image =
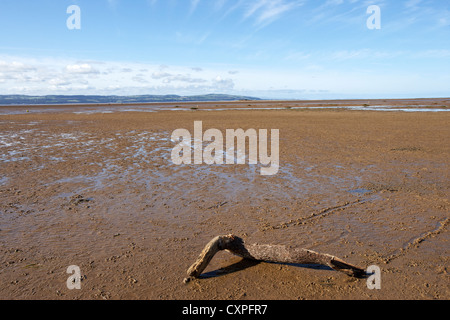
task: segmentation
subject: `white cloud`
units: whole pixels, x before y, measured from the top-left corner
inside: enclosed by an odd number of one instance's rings
[[[234,81],[231,79],[224,79],[220,76],[218,76],[213,80],[213,84],[217,89],[222,90],[229,90],[234,89],[235,85]]]
[[[149,83],[149,81],[144,77],[146,76],[142,74],[138,74],[134,76],[131,79],[136,82],[139,83]]]
[[[60,87],[64,86],[68,86],[72,84],[71,83],[68,79],[60,78],[52,78],[54,79],[50,79],[48,82],[50,85]]]
[[[152,78],[156,80],[167,78],[172,76],[172,74],[165,72],[161,70],[159,70],[152,73]]]
[[[13,61],[7,62],[9,61],[1,61],[0,59],[0,72],[23,72],[34,71],[37,69],[36,68],[30,65],[24,64],[23,62]]]
[[[227,79],[228,69],[220,70],[201,67],[154,65],[146,63],[103,61],[73,61],[57,58],[34,59],[5,56],[0,56],[0,93],[5,94],[15,94],[19,93],[28,94],[113,94],[121,95],[154,93],[163,92],[175,94],[184,93],[200,94],[232,89],[234,85],[233,80]]]
[[[85,63],[86,64],[79,64],[67,65],[65,69],[68,73],[79,74],[97,74],[100,72],[99,71],[95,69],[89,64]]]

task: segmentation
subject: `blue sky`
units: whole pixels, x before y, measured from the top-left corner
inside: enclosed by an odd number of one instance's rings
[[[450,1],[442,0],[127,0],[1,0],[0,8],[0,94],[117,94],[124,95],[147,94],[189,94],[223,93],[251,95],[267,98],[292,99],[450,97]],[[381,9],[381,29],[368,29],[367,20],[371,17],[366,8],[375,4]],[[71,16],[66,10],[71,4],[80,7],[81,29],[68,29],[66,22]]]

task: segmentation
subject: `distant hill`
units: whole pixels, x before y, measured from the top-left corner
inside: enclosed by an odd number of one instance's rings
[[[208,94],[206,95],[183,96],[173,95],[150,95],[128,96],[118,96],[74,95],[69,96],[63,95],[32,96],[22,95],[0,95],[0,105],[45,105],[68,104],[126,104],[147,103],[170,102],[198,102],[221,101],[257,100],[261,100],[259,98],[233,95],[219,94]]]

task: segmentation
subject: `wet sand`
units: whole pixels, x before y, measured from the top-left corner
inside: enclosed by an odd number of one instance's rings
[[[164,105],[171,109],[154,112],[105,110],[93,105],[82,112],[74,106],[58,108],[50,107],[10,107],[0,118],[0,299],[148,299],[152,300],[217,299],[267,300],[294,299],[450,299],[449,257],[449,205],[450,114],[446,112],[396,112],[323,108],[342,104],[360,106],[361,102],[309,102],[301,105],[297,102],[247,102]],[[274,176],[261,176],[256,165],[200,165],[176,166],[171,163],[170,154],[175,144],[169,139],[175,129],[184,128],[193,132],[194,121],[203,121],[203,129],[280,129],[280,172]],[[354,279],[325,267],[248,262],[222,251],[215,257],[202,278],[184,285],[186,271],[209,240],[216,236],[231,233],[243,237],[246,242],[292,245],[335,255],[364,268],[374,264],[381,268],[382,290],[368,290],[365,279]],[[450,108],[449,99],[433,101],[372,101],[366,104],[404,107],[423,106],[442,109]],[[71,265],[79,265],[82,275],[81,290],[68,290],[66,269]],[[239,107],[250,110],[234,110]]]

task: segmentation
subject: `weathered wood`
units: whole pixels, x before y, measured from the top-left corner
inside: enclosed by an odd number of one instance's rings
[[[187,271],[188,276],[194,278],[198,278],[210,262],[216,253],[220,251],[225,250],[233,254],[246,259],[261,261],[281,263],[304,264],[318,264],[327,266],[337,271],[343,272],[350,276],[357,277],[364,277],[366,274],[365,270],[361,268],[348,263],[332,255],[318,253],[310,250],[279,245],[262,245],[256,244],[250,245],[246,245],[242,239],[233,235],[219,236],[213,239],[207,244],[194,264]]]

